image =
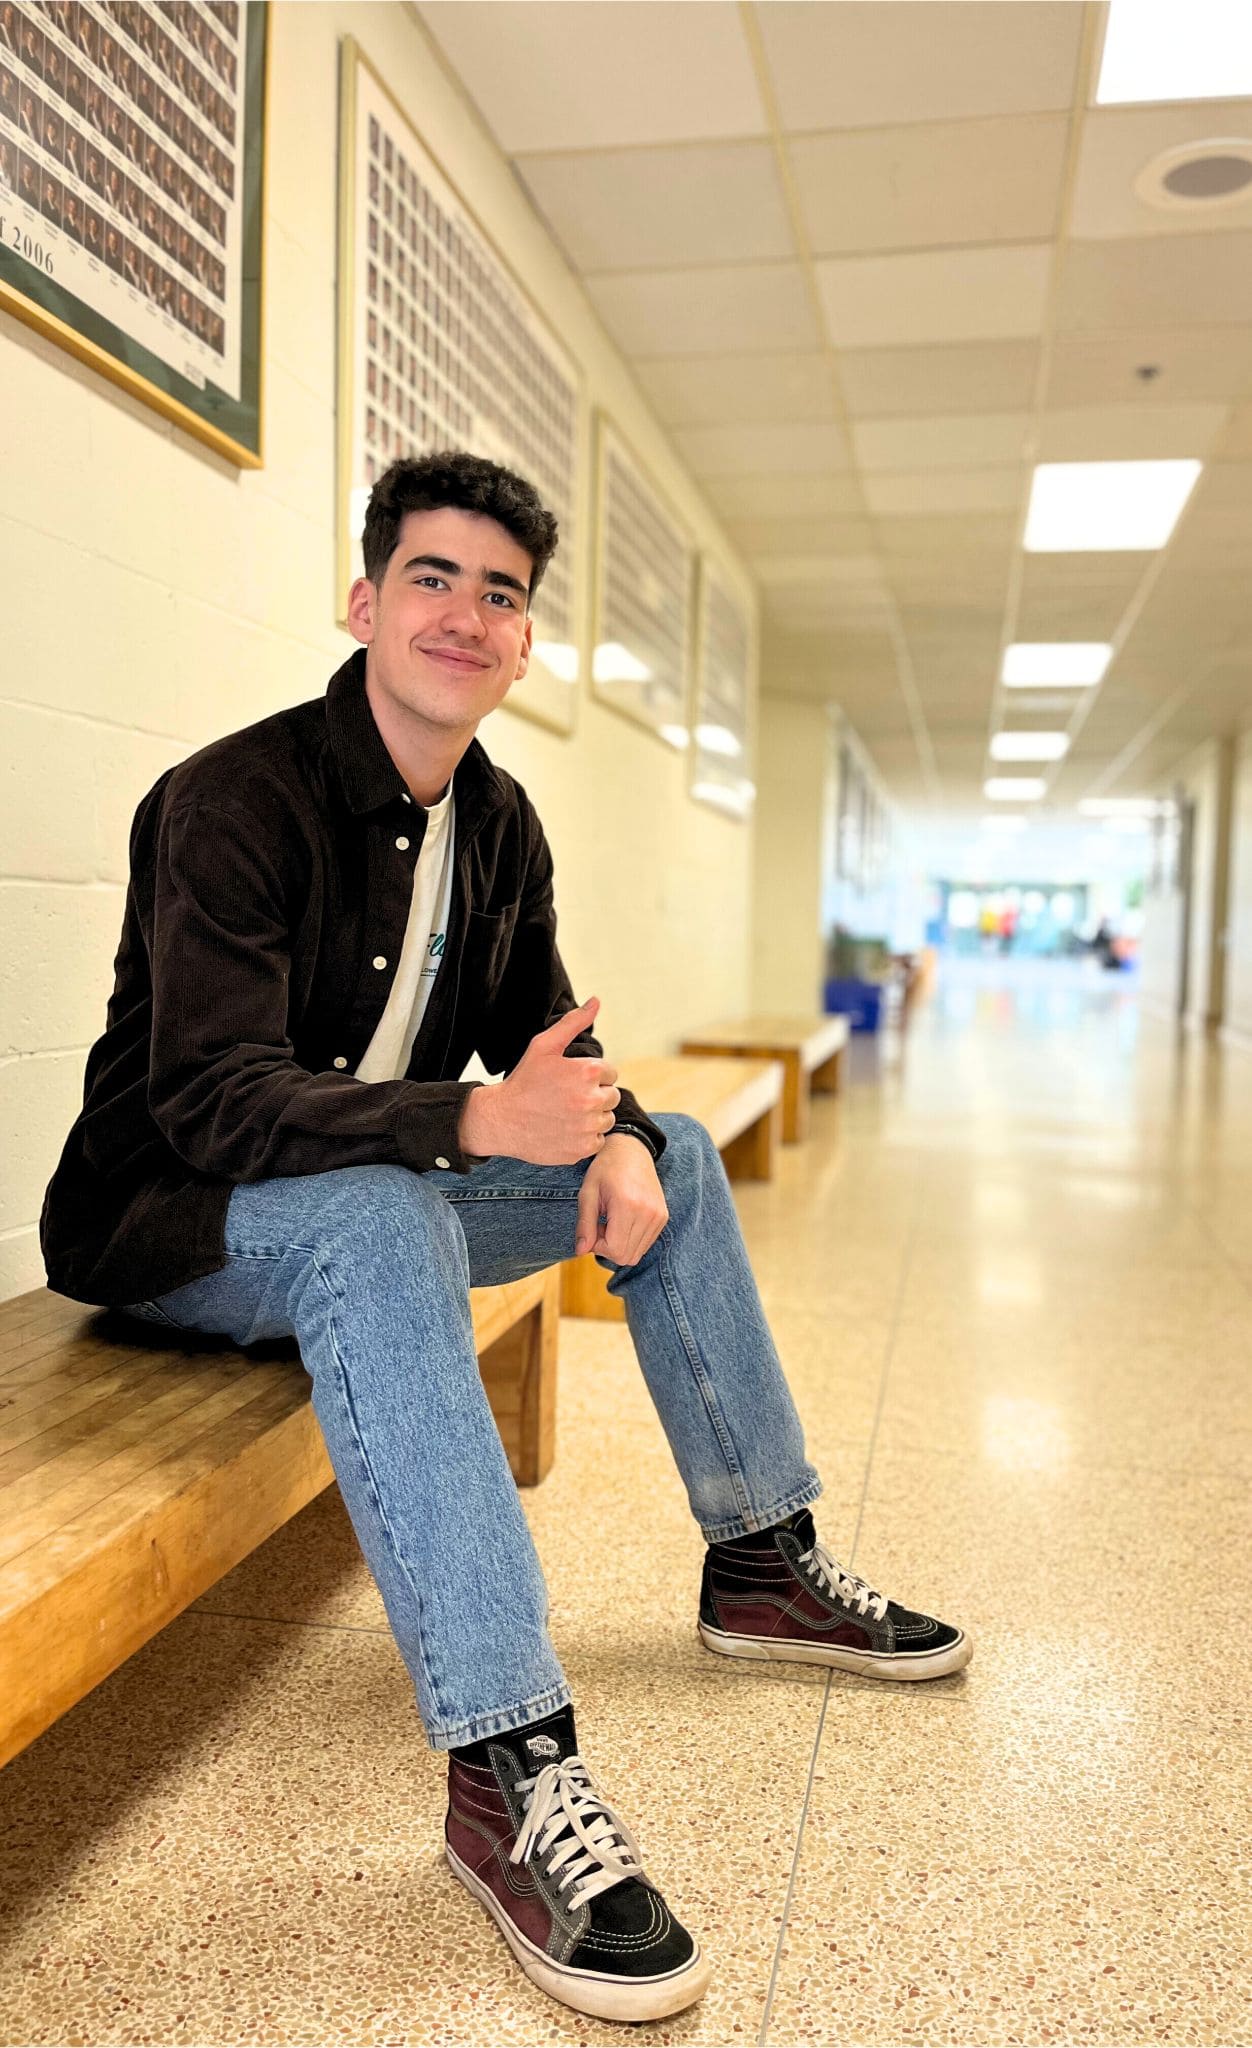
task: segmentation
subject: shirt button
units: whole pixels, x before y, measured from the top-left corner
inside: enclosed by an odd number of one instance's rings
[[[407,837],[401,836],[396,838],[395,843],[396,848],[402,851],[409,850],[410,842]]]
[[[334,1068],[341,1070],[346,1068],[348,1063],[345,1057],[341,1056],[336,1056],[333,1061]]]
[[[412,800],[410,795],[406,792],[402,792],[402,801],[407,804],[411,804]]]
[[[441,1155],[437,1156],[434,1163],[437,1168],[447,1169],[449,1166],[449,1160],[445,1157]]]
[[[387,961],[385,956],[374,956],[373,963],[374,968],[378,970],[385,969],[387,965]]]

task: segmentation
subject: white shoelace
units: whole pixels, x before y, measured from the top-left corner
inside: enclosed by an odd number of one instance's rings
[[[875,1620],[881,1622],[886,1616],[888,1601],[864,1580],[847,1571],[819,1541],[809,1552],[802,1555],[799,1561],[812,1578],[847,1604],[854,1605],[862,1616],[871,1610]]]
[[[509,1858],[514,1865],[538,1856],[549,1878],[559,1876],[558,1890],[567,1894],[566,1905],[577,1909],[625,1878],[643,1877],[642,1863],[634,1837],[592,1787],[584,1761],[576,1755],[544,1767],[535,1777],[520,1781],[515,1790],[529,1798],[525,1819]]]

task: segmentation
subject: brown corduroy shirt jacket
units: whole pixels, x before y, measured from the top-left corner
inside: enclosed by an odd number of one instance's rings
[[[456,770],[455,875],[446,948],[405,1078],[366,1084],[353,1076],[381,1018],[400,957],[425,821],[384,746],[365,696],[363,649],[332,677],[326,694],[213,743],[163,775],[137,808],[130,841],[130,880],[105,1032],[89,1053],[83,1102],[44,1200],[40,1234],[50,1285],[89,1304],[120,1305],[162,1294],[224,1266],[224,1222],[233,1186],[369,1163],[471,1171],[457,1127],[469,1084],[458,1078],[475,1052],[490,1073],[511,1071],[534,1036],[575,1005],[556,944],[551,855],[527,794],[473,742]],[[624,1090],[617,1118],[646,1130],[660,1154],[665,1136]],[[600,1056],[598,1041],[584,1032],[569,1049],[572,1056]]]

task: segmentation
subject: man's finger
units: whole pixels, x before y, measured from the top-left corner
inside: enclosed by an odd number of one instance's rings
[[[551,1053],[562,1054],[575,1038],[593,1023],[600,1006],[600,999],[593,996],[575,1009],[569,1011],[531,1041],[531,1045]]]
[[[598,1189],[589,1176],[584,1179],[578,1198],[575,1243],[575,1254],[580,1255],[597,1247],[600,1204]]]

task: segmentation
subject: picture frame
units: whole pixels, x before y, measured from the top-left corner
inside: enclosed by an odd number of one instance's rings
[[[240,468],[262,467],[263,228],[269,0],[180,0],[170,6],[0,0],[0,306]]]
[[[753,771],[757,671],[754,618],[724,567],[707,552],[700,561],[693,716],[690,751],[690,795],[740,822],[751,816],[756,794]]]
[[[533,637],[530,664],[499,707],[568,737],[574,733],[585,662],[586,405],[582,369],[559,340],[353,36],[341,42],[339,162],[338,617],[343,623],[350,582],[361,573],[359,544],[370,489],[391,460],[453,446],[490,458],[527,477],[559,520],[560,544],[532,605]]]
[[[600,412],[597,422],[596,512],[596,568],[590,688],[597,700],[653,733],[662,742],[682,752],[690,745],[691,644],[695,549],[683,523],[608,415]]]

